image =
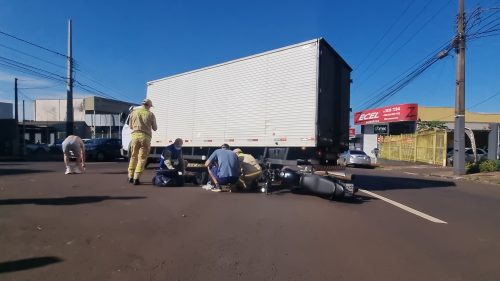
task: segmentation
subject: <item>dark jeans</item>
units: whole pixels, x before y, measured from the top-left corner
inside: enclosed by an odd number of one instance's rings
[[[217,173],[218,171],[218,167],[214,165],[210,169],[211,173],[216,179],[219,185],[223,185],[236,183],[239,179],[239,177],[218,177]]]

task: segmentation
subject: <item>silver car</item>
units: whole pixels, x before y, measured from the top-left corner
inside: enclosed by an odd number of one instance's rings
[[[475,160],[474,156],[474,152],[472,148],[465,148],[465,162],[477,162],[485,160],[488,158],[488,153],[484,150],[480,148],[476,148],[476,161],[473,160]],[[449,149],[447,155],[447,161],[449,165],[453,165],[453,153],[454,153],[453,149]]]
[[[364,151],[358,150],[348,150],[342,153],[341,153],[337,162],[338,165],[347,166],[351,165],[354,166],[371,166],[371,159]]]

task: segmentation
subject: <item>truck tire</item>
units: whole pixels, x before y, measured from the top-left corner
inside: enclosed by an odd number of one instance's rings
[[[197,185],[203,185],[207,183],[208,179],[208,173],[206,172],[197,172],[196,175],[193,180],[193,183]]]

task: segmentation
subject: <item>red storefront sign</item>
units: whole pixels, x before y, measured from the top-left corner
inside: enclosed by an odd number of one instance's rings
[[[404,121],[416,121],[418,117],[418,104],[401,104],[397,105],[390,106],[358,112],[354,113],[354,123],[357,125],[361,125],[377,123],[399,122]]]
[[[350,138],[354,138],[356,135],[355,128],[349,128],[349,136]]]

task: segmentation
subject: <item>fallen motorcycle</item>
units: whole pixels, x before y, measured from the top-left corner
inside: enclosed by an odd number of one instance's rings
[[[260,191],[264,193],[269,194],[280,190],[287,189],[293,192],[303,192],[303,191],[333,200],[337,200],[348,197],[353,197],[358,190],[352,182],[352,177],[341,173],[322,171],[318,171],[311,166],[302,166],[274,168],[269,164],[263,166],[262,176],[259,182]]]

